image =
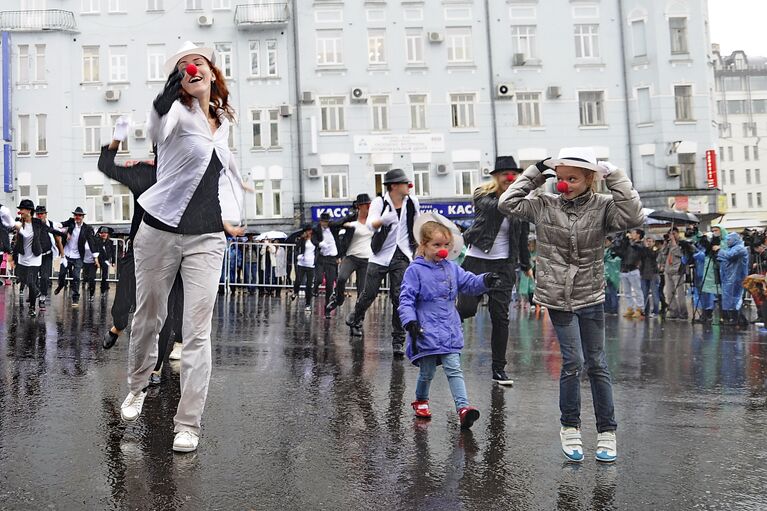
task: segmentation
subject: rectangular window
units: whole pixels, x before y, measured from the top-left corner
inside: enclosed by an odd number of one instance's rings
[[[728,161],[733,161],[733,146],[728,146]]]
[[[388,96],[371,96],[372,130],[375,131],[389,131],[389,100]]]
[[[263,217],[265,213],[264,212],[264,180],[255,180],[254,183],[254,195],[255,217]]]
[[[163,9],[163,0],[147,0],[147,11],[162,11]]]
[[[532,25],[526,25],[522,26],[511,26],[512,46],[512,54],[523,54],[526,61],[537,57],[535,40],[536,42],[536,26]]]
[[[278,217],[282,216],[282,201],[281,184],[281,180],[271,180],[272,200],[272,214],[274,217]]]
[[[541,93],[535,92],[526,92],[524,93],[517,93],[517,105],[518,125],[525,127],[534,127],[541,126],[540,106],[541,100]]]
[[[684,54],[688,53],[687,34],[687,18],[669,18],[671,53],[674,54]]]
[[[721,161],[725,161],[724,158],[724,147],[720,146],[719,149],[719,160]]]
[[[380,65],[386,63],[385,48],[385,30],[382,29],[368,30],[368,63],[372,65]]]
[[[684,85],[682,86],[674,86],[676,117],[676,121],[693,121],[692,98],[692,86],[688,85]]]
[[[315,23],[343,23],[343,11],[340,9],[319,9],[315,11]]]
[[[386,20],[386,11],[383,9],[368,9],[366,12],[366,16],[367,22],[372,23],[384,23]]]
[[[118,152],[123,153],[128,153],[128,138],[121,142],[118,148]],[[115,126],[117,119],[122,115],[118,113],[109,114],[109,120],[110,126]]]
[[[446,32],[447,36],[448,63],[456,64],[473,62],[472,32],[470,27],[449,27]]]
[[[165,49],[164,45],[148,45],[147,49],[148,59],[148,80],[153,81],[162,81],[166,80],[164,73]]]
[[[18,45],[18,76],[17,83],[28,83],[30,80],[30,66],[29,45]]]
[[[759,159],[759,147],[756,145],[754,145],[753,148],[753,159],[754,161],[758,161]]]
[[[730,185],[734,185],[735,183],[735,171],[734,169],[730,169],[729,173],[730,179]]]
[[[730,195],[731,203],[731,207],[736,208],[737,206],[737,198],[735,193],[734,193]]]
[[[750,146],[744,146],[744,159],[747,161],[751,160],[750,159]]]
[[[746,169],[745,172],[746,180],[746,184],[749,185],[751,184],[751,169]]]
[[[100,0],[82,0],[81,7],[81,14],[95,14],[100,13]]]
[[[748,208],[753,208],[753,194],[752,192],[748,192],[747,195],[747,200]]]
[[[637,89],[638,122],[641,124],[652,123],[651,105],[650,88],[647,87]]]
[[[232,43],[228,42],[223,42],[221,43],[215,43],[216,57],[216,64],[223,74],[224,78],[231,79],[233,76],[233,66]]]
[[[406,34],[406,63],[410,65],[417,64],[424,64],[424,35],[422,29],[407,29]]]
[[[580,123],[581,126],[601,126],[606,124],[604,109],[604,91],[583,91],[578,93],[579,97]]]
[[[213,0],[212,7],[215,10],[227,10],[231,9],[231,0]]]
[[[260,149],[264,148],[263,137],[262,124],[261,126],[262,119],[262,115],[260,110],[251,110],[252,134],[252,148]]]
[[[279,109],[268,109],[269,123],[270,147],[275,148],[280,146],[279,133]]]
[[[636,20],[631,23],[632,44],[634,57],[643,57],[647,55],[646,45],[645,20]]]
[[[100,133],[102,122],[102,115],[83,115],[83,154],[99,154],[100,150]]]
[[[44,82],[46,78],[45,68],[45,64],[46,44],[35,44],[35,57],[32,78],[33,81]]]
[[[344,97],[325,97],[320,98],[321,118],[321,131],[326,132],[337,132],[345,130],[345,120],[344,105],[345,101]]]
[[[424,18],[423,8],[417,7],[406,7],[402,9],[403,20],[406,22],[422,22]]]
[[[762,192],[756,192],[756,207],[758,208],[762,208]]]
[[[260,41],[255,40],[249,42],[249,50],[250,72],[250,76],[255,77],[260,76]]]
[[[455,163],[454,165],[455,173],[456,195],[462,195],[467,196],[472,195],[475,185],[475,175],[478,173],[479,163]]]
[[[418,164],[413,164],[414,178],[414,194],[420,197],[428,197],[430,194],[430,164],[426,163],[420,163]]]
[[[186,10],[202,10],[202,0],[186,0]]]
[[[277,55],[277,40],[266,40],[267,56],[267,76],[278,76]]]
[[[374,164],[374,182],[375,194],[378,196],[382,196],[386,190],[383,184],[384,176],[391,168],[391,164]]]
[[[85,185],[86,204],[86,208],[89,218],[89,222],[99,223],[104,221],[103,189],[103,185]]]
[[[323,199],[344,199],[348,197],[348,166],[325,166],[323,169]]]
[[[19,194],[21,199],[23,199],[27,198],[27,199],[31,198],[31,186],[27,185],[20,185],[19,188]]]
[[[132,219],[133,211],[133,203],[130,190],[126,185],[114,183],[112,185],[113,205],[112,210],[113,216],[113,220],[117,222],[127,222]]]
[[[37,185],[37,202],[39,206],[47,206],[47,197],[48,185]]]
[[[452,128],[476,128],[475,117],[475,108],[476,94],[450,94],[451,108],[451,124]]]
[[[599,40],[598,36],[599,26],[598,24],[576,24],[574,34],[575,40],[576,58],[599,58]]]
[[[97,82],[100,80],[99,69],[99,46],[83,46],[83,82]]]
[[[236,152],[237,150],[235,143],[235,134],[237,130],[236,130],[234,126],[233,126],[229,128],[228,141],[228,146],[231,152]]]
[[[109,0],[108,9],[108,13],[126,13],[126,4],[127,0]]]
[[[37,114],[36,117],[36,154],[47,154],[47,137],[46,133],[47,129],[47,114]]]
[[[760,169],[754,169],[754,180],[755,184],[759,185],[761,182]]]
[[[321,30],[317,32],[317,64],[321,66],[326,65],[343,65],[342,32],[337,30]]]
[[[30,154],[30,116],[26,114],[18,116],[18,146],[17,150],[19,155],[26,155]]]
[[[410,129],[414,131],[428,130],[427,119],[427,115],[426,111],[427,107],[427,94],[411,94],[408,96],[410,107]]]
[[[128,77],[127,46],[109,46],[109,82],[123,82],[127,81]]]

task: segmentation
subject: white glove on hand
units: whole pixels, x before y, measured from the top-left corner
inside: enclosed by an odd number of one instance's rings
[[[381,216],[381,220],[384,225],[388,226],[398,222],[399,218],[397,212],[393,210],[389,210]]]
[[[599,178],[603,179],[610,174],[619,168],[607,161],[601,162],[597,165],[598,170],[597,173]]]
[[[68,264],[68,262],[66,258],[63,258],[61,261],[61,265],[63,268],[67,268]]]
[[[117,140],[121,142],[127,138],[130,125],[130,122],[128,118],[124,116],[121,116],[116,120],[112,139]]]

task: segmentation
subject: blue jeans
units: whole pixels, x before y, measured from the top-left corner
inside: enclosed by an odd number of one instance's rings
[[[658,314],[660,305],[660,277],[657,275],[650,279],[642,279],[641,283],[642,285],[642,289],[645,301],[644,310],[645,316],[648,312],[650,301],[649,295],[652,294],[652,313]]]
[[[560,377],[560,399],[561,425],[568,427],[580,428],[580,378],[585,357],[585,363],[590,382],[598,432],[613,431],[618,428],[615,420],[611,380],[604,350],[605,335],[604,330],[604,311],[602,303],[572,312],[568,312],[549,309],[549,314],[558,338],[563,361]]]
[[[436,371],[437,363],[440,359],[444,370],[447,377],[452,396],[455,402],[456,410],[468,406],[468,400],[463,376],[460,364],[460,354],[454,352],[453,354],[437,355],[431,355],[425,356],[418,361],[420,369],[416,387],[416,400],[428,400],[430,385]]]
[[[613,284],[606,280],[605,295],[605,312],[612,314],[617,314],[619,311],[618,290]]]

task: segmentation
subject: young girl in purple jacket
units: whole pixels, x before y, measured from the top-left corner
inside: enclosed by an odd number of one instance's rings
[[[420,231],[420,240],[415,259],[405,272],[402,284],[398,311],[408,335],[406,354],[413,364],[419,366],[420,371],[416,387],[416,399],[412,404],[417,417],[429,419],[431,415],[428,402],[430,384],[436,370],[436,366],[441,364],[446,374],[462,428],[467,429],[480,417],[480,412],[469,404],[460,363],[460,352],[464,345],[460,318],[455,305],[458,293],[479,295],[500,284],[500,277],[492,272],[478,275],[468,272],[447,258],[453,242],[452,233],[447,226],[436,221],[426,221]]]

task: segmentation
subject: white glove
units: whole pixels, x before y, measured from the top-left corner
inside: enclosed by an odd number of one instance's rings
[[[67,268],[68,262],[66,258],[63,258],[61,261],[61,265],[63,268]]]
[[[600,162],[597,166],[598,170],[597,171],[598,177],[602,179],[609,175],[619,168],[607,161],[603,161],[605,162]]]
[[[112,138],[114,140],[123,141],[127,138],[130,125],[130,122],[128,118],[124,116],[120,116],[116,121]]]
[[[399,216],[395,210],[389,210],[381,216],[381,220],[384,225],[388,226],[398,222]]]
[[[554,177],[555,181],[557,176],[556,174],[556,170],[550,168],[542,172],[542,174],[547,180]]]

